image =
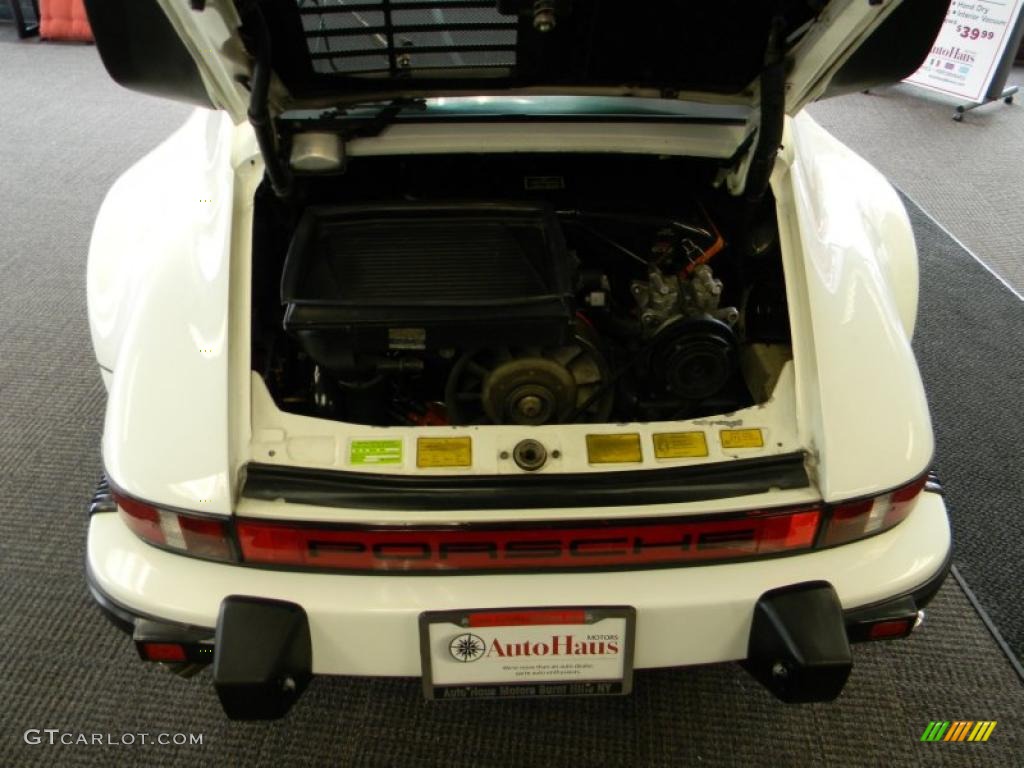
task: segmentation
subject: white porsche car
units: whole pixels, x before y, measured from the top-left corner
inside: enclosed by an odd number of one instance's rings
[[[125,86],[201,105],[184,126],[115,182],[97,218],[88,260],[88,320],[108,400],[102,447],[105,474],[90,509],[86,574],[95,600],[132,636],[142,658],[186,674],[212,663],[212,681],[229,718],[281,717],[315,675],[419,676],[427,698],[628,694],[635,669],[738,661],[783,701],[833,700],[851,674],[851,642],[906,637],[949,569],[950,533],[942,496],[929,471],[934,439],[912,347],[918,288],[915,240],[899,197],[883,177],[800,111],[812,99],[900,79],[918,66],[942,22],[946,0],[613,3],[560,0],[85,0],[99,49],[109,73]]]

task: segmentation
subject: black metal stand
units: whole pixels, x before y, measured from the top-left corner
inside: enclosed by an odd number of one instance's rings
[[[1008,39],[986,91],[979,102],[956,106],[953,121],[962,122],[965,113],[985,104],[1001,101],[1008,105],[1013,103],[1015,95],[1018,91],[1018,85],[1007,86],[1006,82],[1013,66],[1015,56],[1024,38],[1024,13],[1020,13],[1017,18],[1013,28],[1008,31]]]
[[[1014,96],[1019,90],[1018,86],[1014,85],[1005,88],[1000,92],[979,102],[956,106],[952,120],[959,122],[963,120],[964,113],[986,104],[1001,100],[1006,104],[1012,104],[1014,100]]]
[[[31,21],[26,21],[23,10],[21,6],[21,0],[9,0],[9,2],[17,32],[19,38],[23,39],[34,36],[39,34],[39,15],[38,0],[31,0],[31,4],[35,14],[35,19]]]

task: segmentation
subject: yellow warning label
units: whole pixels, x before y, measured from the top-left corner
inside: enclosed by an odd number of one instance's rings
[[[588,454],[589,463],[615,463],[642,462],[642,453],[640,437],[639,433],[624,433],[622,434],[588,434],[586,438]]]
[[[724,429],[720,431],[720,439],[722,447],[726,449],[745,448],[759,448],[764,447],[764,442],[762,430],[754,428],[755,429]]]
[[[434,438],[430,437],[419,437],[417,441],[417,467],[422,468],[445,467],[467,467],[472,465],[471,437]]]
[[[705,457],[709,455],[704,431],[689,431],[691,432],[659,433],[653,435],[654,450],[656,458],[680,458]]]

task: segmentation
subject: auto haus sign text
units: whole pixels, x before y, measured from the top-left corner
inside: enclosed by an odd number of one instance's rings
[[[971,102],[983,102],[1020,13],[1023,0],[953,0],[939,34],[928,55],[918,70],[904,81],[914,85]]]
[[[443,698],[548,695],[573,695],[624,692],[624,679],[631,670],[631,663],[627,658],[627,619],[622,616],[605,616],[585,625],[555,624],[508,626],[469,627],[450,621],[431,622],[428,629],[429,661],[434,696]]]
[[[493,639],[485,655],[494,658],[503,658],[561,656],[614,656],[620,653],[622,645],[618,635],[589,635],[584,639],[578,639],[572,635],[552,635],[549,641],[537,641],[503,642],[498,636]]]

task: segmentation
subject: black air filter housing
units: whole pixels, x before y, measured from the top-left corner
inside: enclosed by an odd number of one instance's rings
[[[281,298],[286,307],[283,327],[298,338],[308,353],[327,368],[341,368],[345,353],[405,350],[469,349],[498,346],[544,346],[564,344],[570,336],[573,313],[571,283],[572,267],[558,220],[550,209],[532,204],[502,203],[456,203],[448,204],[392,204],[352,207],[311,207],[305,211],[291,243],[282,275]]]

